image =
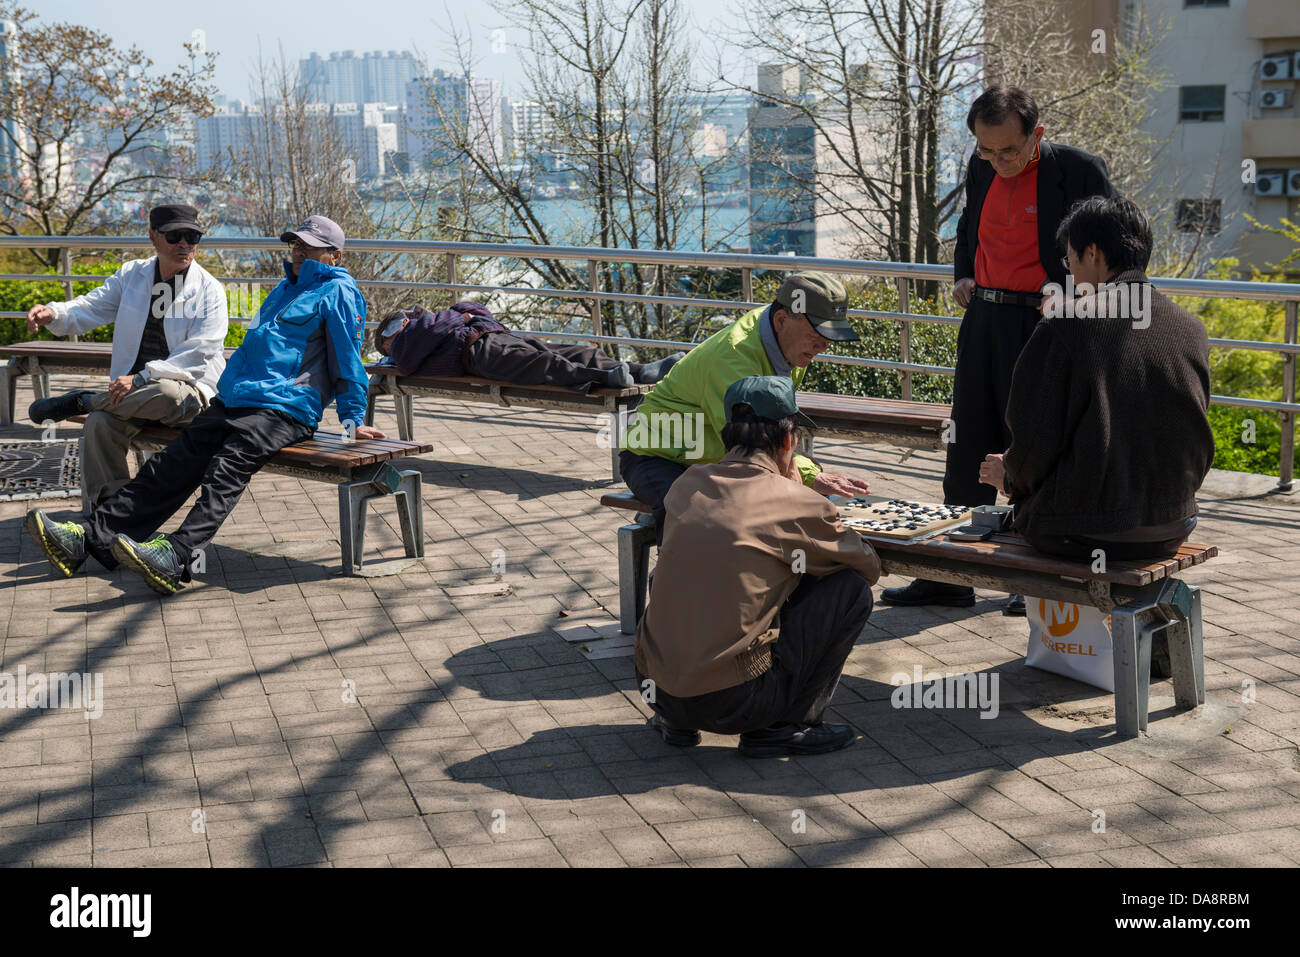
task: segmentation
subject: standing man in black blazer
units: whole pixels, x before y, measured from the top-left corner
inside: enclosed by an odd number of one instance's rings
[[[993,86],[975,100],[966,121],[978,144],[968,166],[965,204],[956,235],[954,300],[966,310],[959,332],[953,408],[944,481],[945,503],[974,506],[996,502],[996,490],[980,483],[980,467],[987,454],[1003,451],[1011,441],[1004,417],[1015,363],[1041,316],[1042,290],[1048,283],[1065,284],[1066,271],[1056,239],[1058,227],[1074,202],[1092,195],[1113,196],[1104,160],[1083,150],[1046,142],[1034,98],[1015,87]],[[975,601],[973,588],[918,579],[905,587],[886,589],[880,598],[888,604],[970,606]],[[1004,613],[1024,615],[1024,598],[1012,594]]]

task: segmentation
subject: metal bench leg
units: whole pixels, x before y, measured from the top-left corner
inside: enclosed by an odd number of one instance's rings
[[[392,494],[395,498],[406,557],[419,558],[424,556],[421,474],[417,471],[398,472],[385,463],[352,481],[340,483],[339,490],[341,564],[344,575],[353,576],[360,572],[363,562],[367,502]]]
[[[424,558],[424,541],[421,491],[422,487],[422,475],[417,471],[403,471],[400,485],[395,495],[401,531],[406,557]]]
[[[1168,632],[1170,662],[1175,692],[1176,705],[1181,708],[1194,708],[1205,702],[1205,690],[1201,604],[1201,589],[1196,586],[1186,586],[1191,593],[1191,605],[1185,619],[1175,621]]]
[[[404,441],[413,441],[413,395],[394,395],[397,415],[399,438]]]
[[[339,490],[341,562],[344,576],[354,576],[360,567],[363,553],[366,517],[365,510],[366,501],[375,494],[373,487],[369,481],[340,483]]]
[[[364,426],[373,427],[377,393],[373,386],[368,393],[368,397],[366,411],[364,417]]]
[[[633,411],[626,407],[616,407],[612,413],[614,417],[611,439],[611,455],[612,481],[619,484],[622,480],[619,458],[621,449],[627,430],[627,422]]]
[[[1152,606],[1137,604],[1129,607],[1116,606],[1111,613],[1112,621],[1115,714],[1117,732],[1123,736],[1134,736],[1147,727],[1152,631],[1147,622]]]
[[[32,376],[33,384],[33,388],[36,398],[49,398],[51,394],[50,389],[50,378],[48,374],[37,374]]]
[[[640,617],[645,611],[650,549],[656,538],[656,527],[652,524],[647,525],[635,523],[618,528],[618,550],[620,593],[620,631],[625,634],[635,634]]]
[[[0,425],[8,425],[13,424],[15,413],[17,379],[23,372],[23,363],[19,357],[12,357],[6,365],[0,368]]]

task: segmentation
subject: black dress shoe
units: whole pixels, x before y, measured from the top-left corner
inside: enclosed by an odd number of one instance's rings
[[[1003,610],[1003,616],[1020,616],[1022,617],[1026,615],[1026,605],[1023,595],[1011,594]]]
[[[32,403],[28,411],[29,419],[38,425],[51,420],[57,422],[84,413],[91,411],[83,401],[96,393],[89,391],[81,390],[54,397],[39,399]]]
[[[973,588],[921,579],[915,579],[909,586],[885,589],[881,594],[881,602],[898,606],[913,606],[936,605],[956,607],[969,607],[974,605],[975,599]]]
[[[815,725],[797,725],[783,724],[756,731],[741,733],[739,750],[745,757],[762,758],[795,755],[821,754],[838,750],[853,742],[855,735],[851,727],[845,725],[819,723]]]
[[[698,745],[702,739],[699,730],[673,728],[666,723],[661,716],[657,714],[649,719],[648,726],[660,734],[666,743],[675,747],[692,747]]]

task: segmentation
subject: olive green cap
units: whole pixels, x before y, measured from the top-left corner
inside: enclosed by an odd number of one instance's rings
[[[858,341],[859,337],[853,329],[847,318],[847,295],[844,287],[839,280],[827,273],[812,271],[802,271],[790,274],[782,284],[776,295],[776,303],[796,314],[803,314],[821,336],[834,341]]]

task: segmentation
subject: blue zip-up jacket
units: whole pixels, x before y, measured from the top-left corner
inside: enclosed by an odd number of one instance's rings
[[[286,276],[265,299],[241,346],[232,354],[219,381],[217,398],[226,406],[276,409],[313,428],[318,426],[325,406],[335,399],[340,422],[364,423],[369,381],[360,354],[367,305],[348,270],[307,259],[301,265],[297,279],[292,279],[290,262],[284,262]]]

